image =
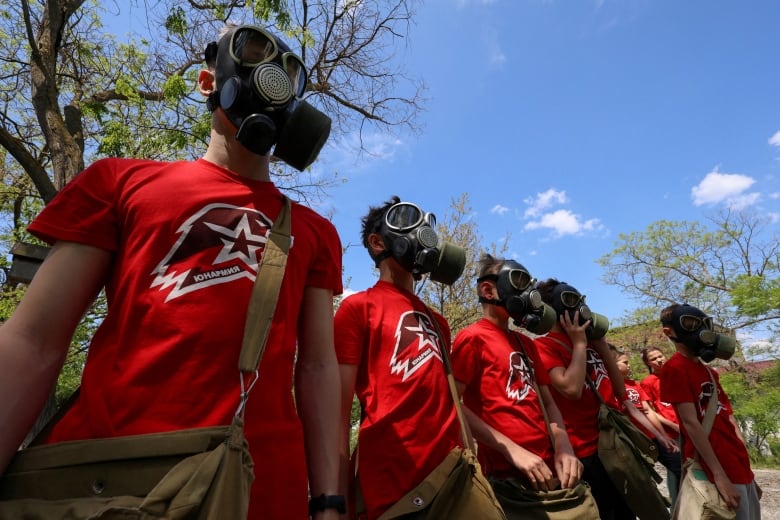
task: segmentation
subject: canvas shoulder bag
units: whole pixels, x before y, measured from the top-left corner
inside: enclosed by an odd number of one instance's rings
[[[241,353],[238,365],[240,392],[237,409],[231,425],[120,437],[72,441],[29,447],[18,452],[0,479],[0,520],[98,519],[105,520],[157,519],[241,519],[247,516],[250,488],[254,478],[253,464],[243,432],[244,407],[258,376],[258,367],[263,354],[283,275],[290,243],[290,201],[285,197],[280,213],[268,234],[267,241],[250,298]]]
[[[478,462],[471,432],[465,419],[451,366],[449,355],[449,344],[445,344],[444,336],[437,321],[430,311],[426,308],[428,316],[436,330],[441,342],[441,356],[451,395],[454,402],[460,427],[463,446],[454,448],[448,455],[422,482],[404,496],[380,516],[378,520],[389,520],[401,518],[407,520],[506,520],[504,513],[489,483],[485,477]]]
[[[709,480],[699,461],[699,454],[697,450],[694,458],[685,462],[682,469],[682,478],[672,518],[676,520],[701,519],[706,520],[732,520],[736,518],[736,512],[728,507],[717,489],[716,485]],[[713,387],[713,395],[708,404],[702,424],[708,438],[714,423],[718,405],[718,389],[712,373],[707,368]]]
[[[631,510],[642,520],[665,520],[670,518],[668,499],[662,495],[657,485],[663,480],[653,466],[658,456],[657,445],[631,422],[630,418],[619,411],[607,405],[592,380],[586,373],[586,382],[600,402],[598,421],[599,428],[598,451],[599,458],[615,487]],[[556,338],[551,338],[570,351],[570,347]]]
[[[600,520],[599,511],[588,484],[582,480],[573,488],[557,489],[550,491],[534,490],[521,480],[516,478],[504,479],[488,479],[508,519],[541,520]],[[520,339],[515,333],[508,331],[517,344],[517,349],[530,373],[530,379],[537,396],[544,418],[548,435],[552,446],[556,445],[546,408],[536,380],[534,368]]]

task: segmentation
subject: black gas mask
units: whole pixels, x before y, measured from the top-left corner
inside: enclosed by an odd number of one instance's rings
[[[585,295],[583,295],[575,288],[565,283],[560,283],[553,289],[551,305],[555,309],[557,316],[561,316],[565,313],[568,313],[570,320],[573,320],[575,312],[579,311],[579,326],[591,319],[591,323],[586,330],[586,335],[588,339],[599,339],[606,335],[609,328],[609,322],[607,318],[601,314],[593,313],[589,307],[585,304]]]
[[[478,284],[486,280],[495,281],[498,299],[490,299],[480,296],[480,303],[492,304],[505,308],[516,326],[525,328],[535,334],[545,334],[550,330],[555,322],[556,316],[554,310],[542,301],[539,291],[535,289],[535,281],[524,266],[513,260],[507,260],[497,273],[484,275],[477,279]]]
[[[259,155],[267,155],[275,143],[274,156],[299,170],[303,170],[314,161],[328,137],[331,125],[331,119],[302,99],[307,83],[307,72],[302,60],[281,41],[262,28],[251,26],[240,26],[223,36],[218,43],[212,42],[206,48],[206,62],[215,61],[215,81],[218,89],[209,95],[207,105],[212,112],[220,106],[231,122],[238,128],[236,139],[249,150]]]
[[[430,280],[450,285],[458,279],[465,268],[466,258],[464,249],[448,242],[440,242],[435,229],[436,219],[433,213],[424,213],[416,204],[401,202],[390,207],[383,217],[377,232],[382,236],[386,249],[374,259],[377,266],[384,258],[392,257],[406,270],[412,273],[417,281],[423,274],[429,273]]]
[[[669,338],[674,341],[682,343],[690,350],[692,354],[699,357],[707,363],[717,358],[722,359],[729,359],[733,356],[736,346],[736,339],[731,336],[714,332],[711,318],[697,308],[684,303],[675,308],[672,314],[670,323],[663,323],[673,329],[675,336]]]

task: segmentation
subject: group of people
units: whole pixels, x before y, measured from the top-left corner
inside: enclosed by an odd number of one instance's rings
[[[713,328],[710,320],[697,309],[674,305],[661,312],[661,324],[677,351],[667,363],[661,351],[647,350],[643,357],[651,373],[638,385],[631,379],[625,354],[611,351],[603,317],[591,312],[577,288],[552,278],[539,282],[518,261],[483,255],[474,281],[483,316],[453,337],[446,319],[415,295],[415,283],[424,276],[450,284],[463,273],[456,246],[438,241],[434,215],[396,197],[369,209],[362,222],[362,241],[380,274],[374,287],[345,298],[333,314],[333,298],[342,292],[341,240],[330,222],[304,206],[292,203],[292,245],[257,383],[245,408],[247,440],[256,463],[248,517],[270,519],[378,518],[425,477],[463,440],[454,402],[441,362],[448,353],[469,426],[477,442],[480,464],[510,519],[522,517],[512,511],[513,494],[522,490],[580,489],[586,500],[594,499],[593,518],[618,519],[635,518],[597,458],[599,403],[622,410],[659,444],[673,499],[680,472],[679,434],[684,457],[700,456],[708,475],[739,519],[759,519],[758,489],[727,397],[718,384],[718,413],[711,436],[704,435],[700,424],[718,374],[700,360],[695,335]],[[228,424],[239,400],[237,364],[248,302],[268,232],[285,200],[269,178],[270,150],[292,164],[307,166],[322,145],[322,117],[311,107],[300,107],[306,69],[279,38],[257,27],[231,28],[207,50],[199,84],[212,112],[211,138],[205,155],[197,161],[169,163],[117,158],[99,160],[71,181],[29,226],[30,233],[54,245],[14,314],[0,329],[0,472],[7,466],[52,391],[77,324],[99,291],[104,287],[110,309],[91,342],[78,398],[40,442],[48,443]],[[287,79],[283,100],[254,79],[267,72]],[[350,412],[355,395],[362,411],[356,451],[350,452]],[[297,132],[305,133],[308,120],[321,134],[301,136],[305,150],[294,150]]]

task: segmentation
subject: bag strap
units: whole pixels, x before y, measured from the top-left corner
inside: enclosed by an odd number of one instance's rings
[[[462,407],[460,396],[458,392],[452,368],[449,354],[450,344],[445,338],[442,332],[441,328],[427,304],[425,310],[435,329],[439,338],[441,358],[451,395],[453,399],[460,425],[462,439],[465,447],[470,449],[471,451],[476,452],[472,434],[469,426],[466,420]]]
[[[705,366],[713,386],[713,395],[708,404],[702,424],[706,434],[709,437],[713,426],[717,411],[719,398],[718,397],[719,394],[716,382],[712,373],[709,368]]]
[[[266,236],[266,243],[257,272],[249,302],[241,351],[238,366],[241,372],[257,372],[265,348],[281,286],[291,241],[291,204],[288,197],[283,196],[283,204],[280,212]]]

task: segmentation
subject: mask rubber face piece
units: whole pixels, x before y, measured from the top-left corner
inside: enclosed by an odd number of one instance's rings
[[[230,121],[237,127],[236,139],[249,150],[260,155],[267,155],[275,145],[274,156],[301,171],[313,163],[327,140],[331,129],[331,119],[302,99],[308,83],[307,71],[301,59],[271,33],[259,27],[241,26],[224,36],[217,45],[215,65],[215,80],[219,90],[209,104],[213,111],[218,106],[222,108]]]
[[[379,232],[385,243],[386,251],[406,270],[411,272],[417,279],[428,272],[432,281],[450,285],[458,279],[465,268],[466,256],[464,249],[448,242],[440,242],[435,230],[436,218],[434,214],[423,212],[418,205],[407,202],[401,202],[390,207],[382,218]]]
[[[677,306],[672,313],[670,325],[675,334],[676,338],[672,338],[686,345],[694,355],[699,356],[704,362],[709,362],[717,358],[726,360],[732,357],[736,349],[736,338],[732,336],[714,332],[712,319],[699,309],[690,305],[685,304]]]
[[[552,306],[555,310],[558,317],[567,312],[570,319],[574,319],[575,312],[579,311],[579,324],[581,325],[590,319],[591,323],[586,330],[586,337],[591,340],[599,339],[605,336],[609,328],[609,321],[607,317],[591,311],[589,307],[585,302],[586,297],[583,295],[574,287],[564,283],[560,283],[554,288],[552,298]]]

